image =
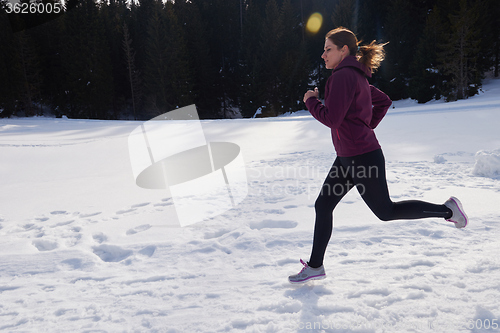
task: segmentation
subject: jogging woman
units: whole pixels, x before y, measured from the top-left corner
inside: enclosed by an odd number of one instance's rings
[[[442,218],[454,223],[458,229],[467,226],[468,219],[459,200],[453,196],[442,205],[413,200],[394,202],[390,199],[386,180],[384,155],[373,131],[386,113],[392,102],[386,94],[369,84],[367,80],[378,67],[384,58],[383,44],[378,44],[374,41],[368,45],[358,47],[359,42],[354,34],[347,29],[340,27],[329,32],[326,36],[322,58],[327,69],[334,69],[326,83],[324,105],[318,100],[318,89],[306,91],[303,100],[313,117],[330,128],[337,156],[315,203],[315,222],[312,251],[309,262],[300,261],[304,267],[298,274],[289,276],[290,283],[302,283],[310,280],[326,278],[323,262],[326,249],[332,233],[333,225],[333,210],[347,192],[355,186],[365,202],[377,217],[384,221],[403,219]]]

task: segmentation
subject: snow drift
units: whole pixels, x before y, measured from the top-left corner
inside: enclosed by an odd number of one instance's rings
[[[500,149],[492,151],[478,151],[475,155],[475,159],[476,161],[473,170],[474,175],[492,178],[500,178]]]

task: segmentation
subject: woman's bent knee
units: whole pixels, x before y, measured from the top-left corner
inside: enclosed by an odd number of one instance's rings
[[[385,212],[381,213],[377,213],[375,214],[380,220],[385,221],[389,221],[393,220],[393,218],[392,214],[388,214]]]
[[[331,199],[329,200],[325,198],[318,198],[316,201],[314,206],[315,208],[316,213],[320,213],[324,212],[333,213],[333,211],[336,205]]]

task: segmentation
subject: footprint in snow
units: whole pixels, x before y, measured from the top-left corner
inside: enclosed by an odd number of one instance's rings
[[[444,251],[425,251],[427,252],[423,252],[423,255],[430,257],[436,256],[439,257],[446,257],[450,254]]]
[[[408,264],[385,265],[379,267],[386,269],[407,269],[414,268],[419,266],[434,267],[436,264],[434,262],[427,260],[415,260]]]
[[[266,246],[267,248],[271,248],[275,247],[286,246],[292,244],[291,242],[284,240],[276,240],[268,242],[267,241]]]
[[[58,245],[56,242],[46,241],[48,240],[43,240],[39,239],[41,240],[35,240],[31,243],[40,251],[50,251],[55,249],[59,246]]]
[[[146,206],[150,204],[150,202],[144,202],[146,203],[141,203],[130,206],[133,208],[137,208]]]
[[[156,207],[162,207],[169,206],[173,204],[172,202],[160,202],[162,203],[157,203],[153,205]]]
[[[104,244],[105,245],[95,246],[92,249],[94,254],[96,254],[102,261],[107,262],[119,262],[127,258],[132,254],[132,250],[126,250],[120,247],[112,245],[108,245]]]
[[[417,231],[420,235],[435,238],[443,238],[444,233],[442,230],[436,231],[425,229],[418,229]]]
[[[294,264],[301,263],[296,259],[280,259],[282,260],[278,260],[277,263],[280,266],[284,266],[290,264]]]
[[[95,241],[101,244],[102,243],[106,241],[107,240],[107,236],[105,236],[101,231],[100,233],[96,233],[92,235],[92,236],[94,240]]]
[[[62,211],[53,211],[49,214],[56,215],[66,215],[67,213],[67,211],[66,211],[60,210]]]
[[[82,259],[78,258],[71,258],[73,259],[68,259],[61,261],[61,265],[62,264],[69,266],[69,267],[74,270],[79,269],[83,266],[83,262]]]
[[[282,228],[286,229],[291,228],[295,228],[298,224],[297,222],[289,220],[264,220],[260,222],[254,222],[250,223],[250,228],[259,230],[267,228]]]
[[[38,229],[40,229],[34,225],[36,224],[30,223],[28,224],[26,224],[22,226],[25,230],[30,230],[35,228]]]
[[[78,244],[82,238],[82,234],[80,232],[81,228],[80,230],[77,226],[76,228],[72,228],[71,231],[74,233],[71,235],[66,237],[65,244],[68,247],[72,247]]]
[[[57,289],[56,288],[56,287],[52,285],[48,285],[41,288],[44,291],[48,292],[52,292]]]
[[[52,228],[68,225],[74,222],[76,220],[68,220],[70,221],[61,222],[51,226],[51,228]]]
[[[262,210],[263,213],[268,214],[286,214],[284,213],[286,212],[281,209],[266,209]]]
[[[373,259],[369,259],[353,260],[349,259],[347,260],[343,260],[339,262],[339,263],[344,265],[360,263],[372,263],[377,261]]]
[[[373,289],[370,289],[357,291],[348,293],[347,297],[348,299],[353,298],[359,298],[363,295],[371,295],[384,296],[388,296],[392,293],[386,288],[377,288]]]
[[[260,264],[256,264],[252,267],[255,268],[268,267],[271,265],[267,263],[258,263]]]
[[[207,232],[204,235],[204,239],[209,239],[218,238],[224,235],[229,232],[231,231],[227,229],[222,229],[220,230],[219,230]]]
[[[137,209],[133,208],[130,208],[132,209],[126,209],[117,211],[116,214],[119,215],[120,215],[133,212]]]
[[[140,254],[145,256],[150,257],[154,254],[156,250],[156,246],[148,246],[137,252]]]
[[[66,312],[70,311],[74,311],[74,309],[59,309],[53,313],[55,314],[53,315],[57,316],[61,316],[65,314],[66,314]]]
[[[224,246],[222,246],[216,243],[213,244],[205,247],[204,247],[193,250],[192,253],[200,253],[209,254],[219,250],[227,254],[231,254],[232,252],[230,249]]]
[[[151,225],[147,224],[143,225],[141,225],[132,229],[127,230],[126,234],[128,235],[132,235],[137,233],[145,231],[151,228]]]
[[[93,212],[95,213],[80,214],[79,217],[82,218],[87,218],[95,216],[100,214],[103,212]]]

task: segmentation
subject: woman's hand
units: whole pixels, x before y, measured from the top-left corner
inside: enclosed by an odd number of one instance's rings
[[[317,87],[313,90],[315,91],[309,90],[305,93],[303,100],[305,104],[308,98],[313,97],[319,98],[319,91]]]

